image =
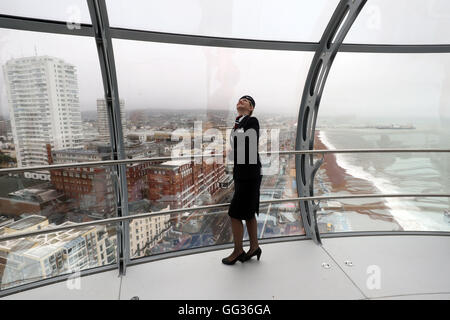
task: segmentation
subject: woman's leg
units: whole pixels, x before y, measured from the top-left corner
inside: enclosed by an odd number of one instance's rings
[[[247,230],[249,235],[250,241],[250,248],[248,252],[251,253],[253,252],[259,247],[257,235],[257,221],[255,217],[254,217],[251,219],[246,221]]]
[[[231,261],[232,260],[238,256],[244,251],[242,246],[243,240],[243,232],[244,230],[242,221],[238,219],[230,217],[233,235],[234,245],[234,250],[230,256],[228,257]]]

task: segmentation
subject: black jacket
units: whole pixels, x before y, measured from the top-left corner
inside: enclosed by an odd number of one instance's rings
[[[230,141],[232,148],[232,152],[234,164],[233,173],[233,179],[238,180],[257,180],[261,174],[261,163],[259,153],[259,122],[256,117],[246,116],[239,124],[237,128],[232,130],[230,137]],[[237,154],[239,141],[243,142],[245,139],[245,162],[237,160]],[[251,158],[250,155],[250,143],[257,143],[251,147],[256,151],[256,163],[250,163]],[[253,128],[256,133],[256,141],[255,141],[249,137],[252,133],[246,131]],[[244,129],[241,133],[239,129]],[[244,146],[240,149],[243,151]],[[239,134],[242,137],[239,139]]]

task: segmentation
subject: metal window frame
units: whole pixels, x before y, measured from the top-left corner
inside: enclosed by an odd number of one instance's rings
[[[295,150],[312,150],[314,146],[315,134],[315,127],[322,94],[328,75],[335,57],[338,52],[343,40],[350,29],[367,0],[341,0],[333,14],[322,36],[318,47],[312,60],[304,87],[298,115]],[[302,197],[313,196],[314,190],[314,177],[323,161],[323,158],[314,163],[313,155],[308,156],[304,154],[295,156],[296,180],[297,194]],[[320,233],[318,227],[316,213],[318,209],[318,204],[313,201],[300,201],[300,209],[302,220],[307,236],[311,238],[316,244],[321,245]]]
[[[263,40],[218,37],[160,32],[113,27],[109,26],[111,39],[133,40],[139,41],[202,46],[235,48],[242,49],[278,50],[299,51],[311,51],[315,52],[319,46],[319,42],[289,41]],[[94,30],[91,24],[80,24],[80,29],[69,29],[64,21],[49,20],[0,14],[0,28],[56,34],[95,37]],[[338,52],[371,53],[450,53],[450,44],[438,44],[406,45],[386,44],[342,43]]]

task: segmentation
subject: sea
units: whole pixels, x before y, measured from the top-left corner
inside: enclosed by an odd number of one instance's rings
[[[431,193],[450,194],[450,153],[426,152],[428,153],[390,153],[368,154],[336,154],[337,164],[349,174],[357,178],[370,181],[379,192],[387,194],[406,193],[422,194]],[[429,148],[450,149],[450,128],[433,122],[414,125],[414,129],[383,129],[372,127],[317,127],[320,132],[319,137],[328,149],[360,149],[383,148]],[[423,197],[408,198],[384,198],[392,216],[405,231],[450,231],[450,219],[444,212],[450,209],[450,198],[446,197],[439,198]]]

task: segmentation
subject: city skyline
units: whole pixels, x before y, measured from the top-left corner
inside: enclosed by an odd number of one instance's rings
[[[47,152],[44,145],[49,144],[56,148],[76,148],[82,146],[82,126],[78,95],[78,81],[76,67],[62,60],[47,56],[37,56],[10,60],[2,68],[8,96],[12,133],[15,147],[18,166],[46,165]],[[44,180],[44,174],[40,173],[39,178]],[[30,178],[32,173],[27,173]],[[39,176],[35,172],[34,177]]]

